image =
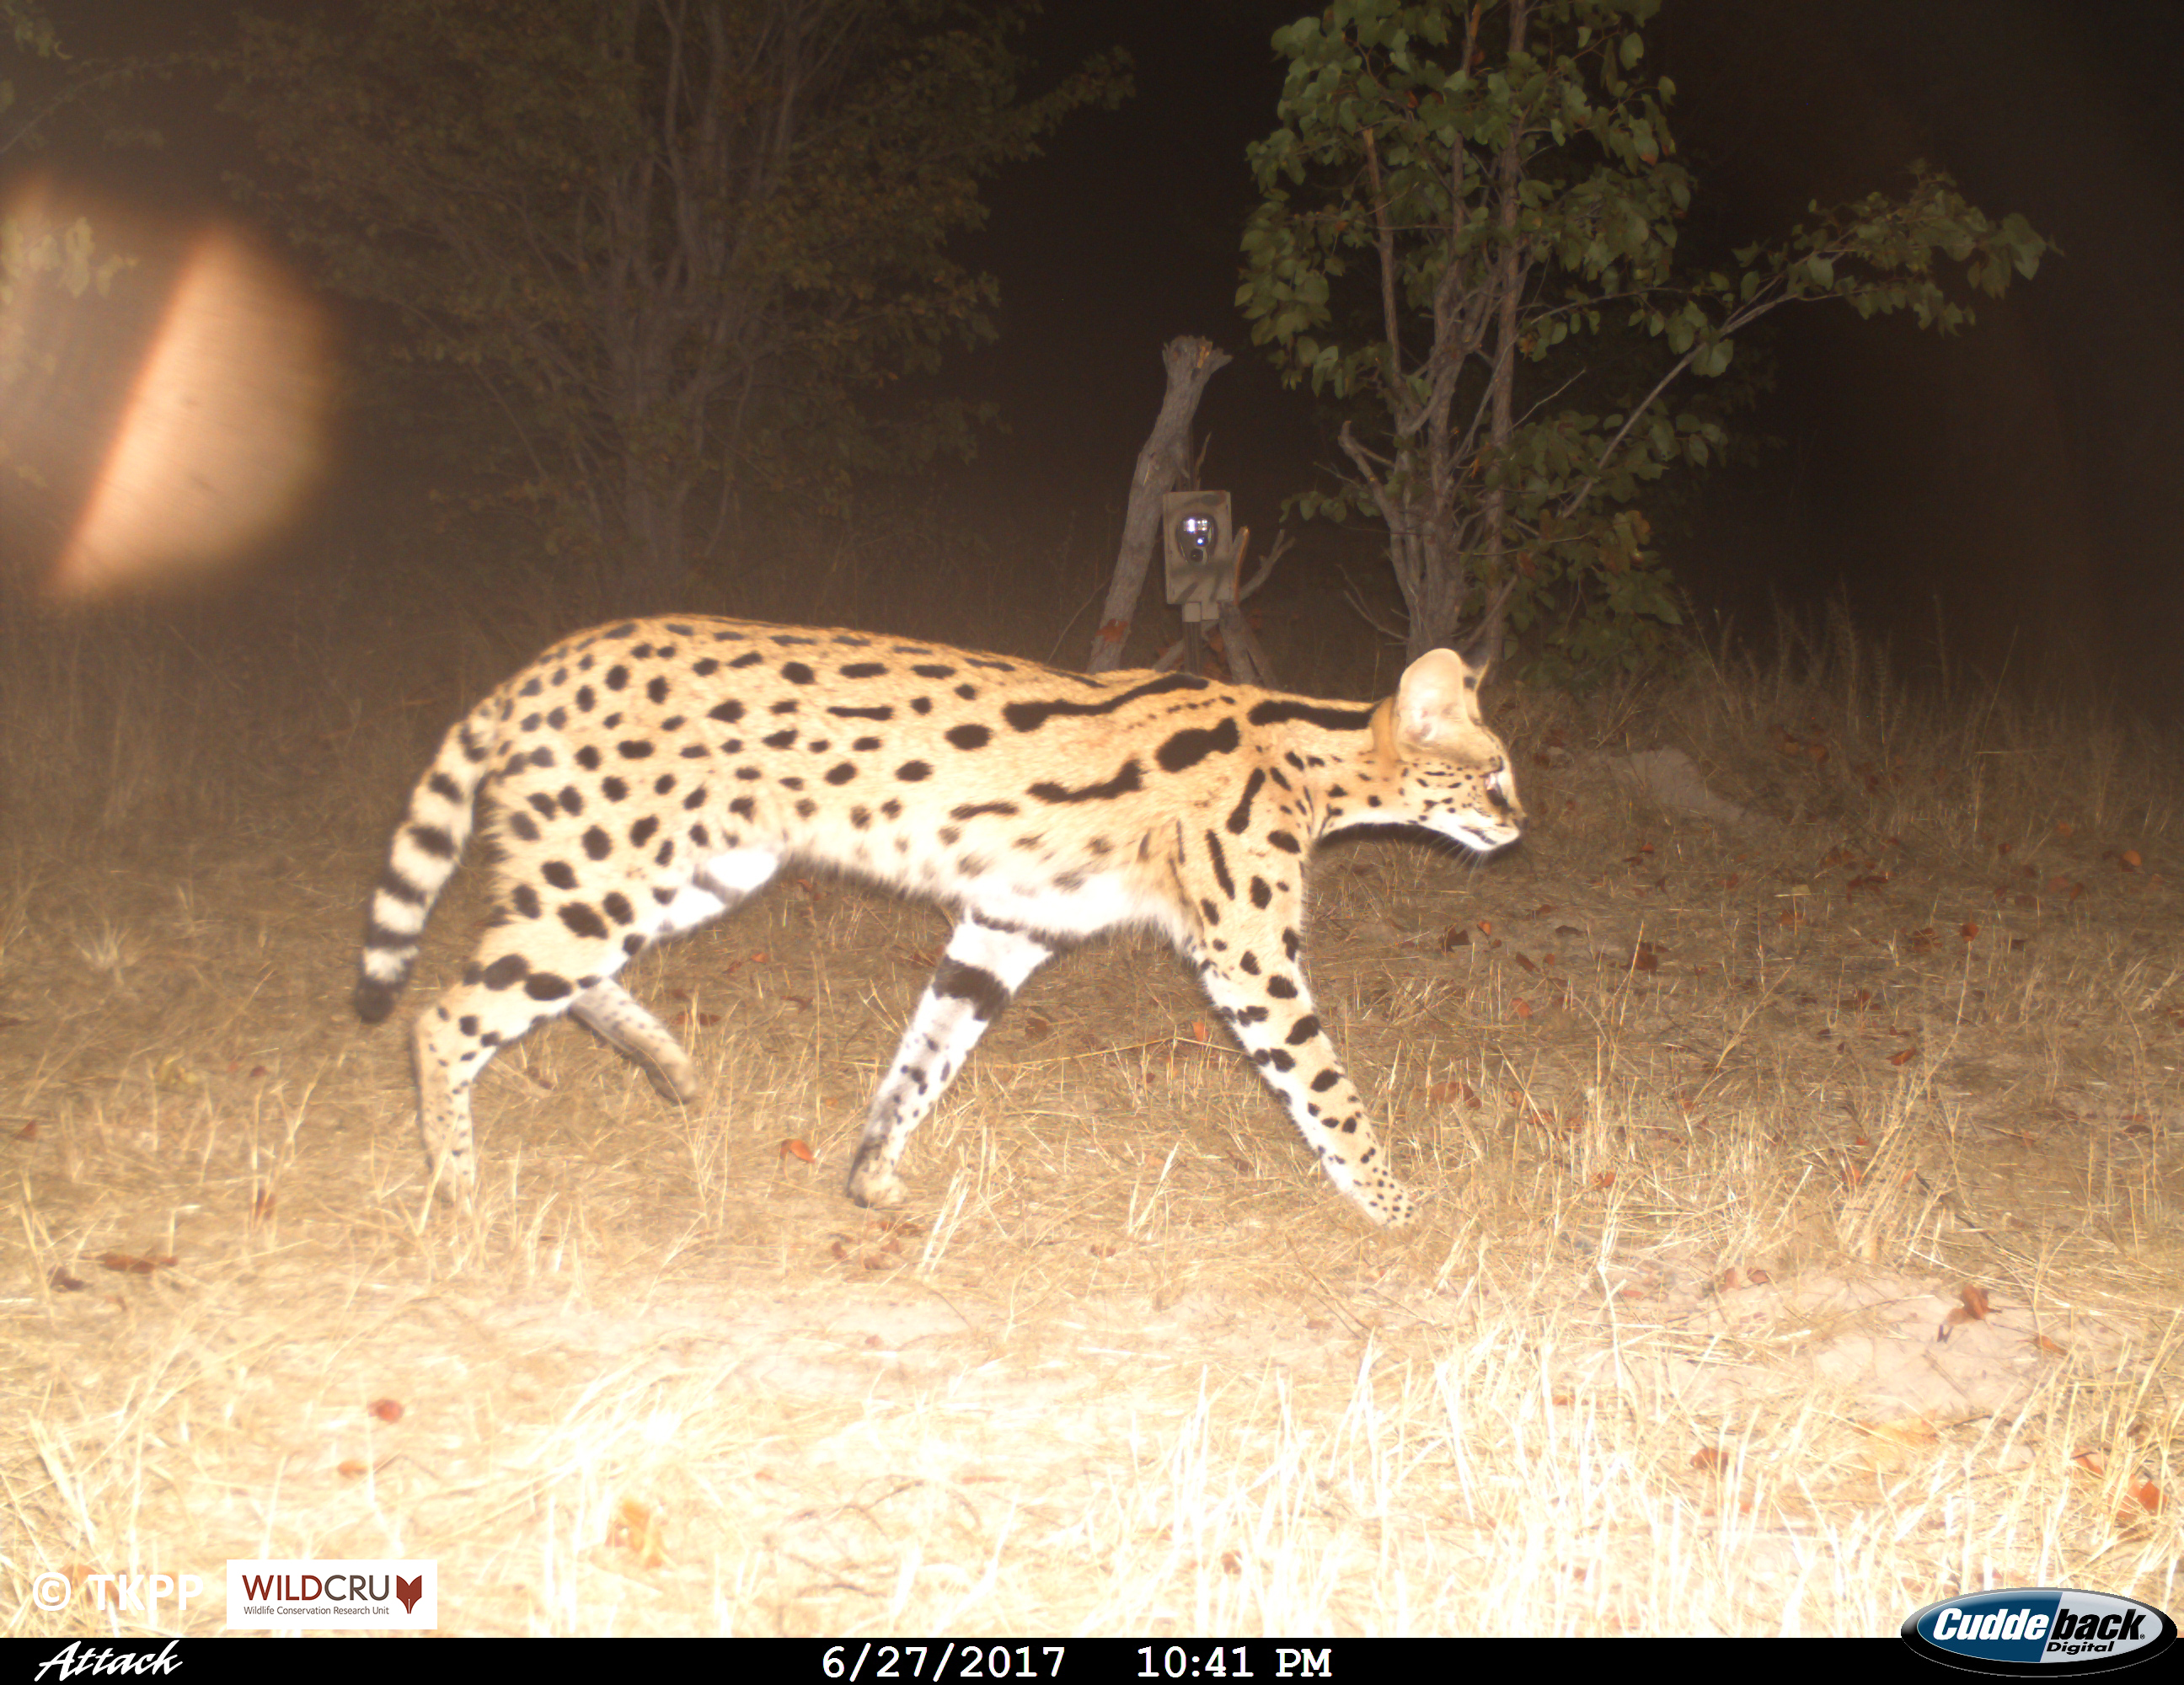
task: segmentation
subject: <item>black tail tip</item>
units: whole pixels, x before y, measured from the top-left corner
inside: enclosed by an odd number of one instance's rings
[[[365,1025],[376,1025],[384,1020],[391,1012],[398,990],[395,987],[367,977],[359,980],[353,994],[353,1005],[358,1016]]]

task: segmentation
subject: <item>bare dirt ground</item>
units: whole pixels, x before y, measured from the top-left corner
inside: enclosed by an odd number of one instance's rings
[[[708,1090],[685,1111],[575,1026],[556,1026],[497,1061],[476,1095],[485,1195],[474,1217],[426,1210],[403,1036],[348,1015],[355,936],[382,838],[255,837],[99,870],[25,851],[0,894],[0,1153],[6,1156],[0,1609],[14,1633],[220,1631],[225,1560],[254,1556],[435,1557],[444,1629],[472,1633],[1886,1632],[1919,1604],[1982,1585],[2086,1584],[2176,1607],[2181,859],[2156,808],[2089,794],[2082,764],[2046,798],[1962,765],[1877,770],[1784,707],[1670,732],[1524,700],[1505,719],[1535,826],[1518,851],[1480,868],[1412,845],[1367,842],[1322,854],[1308,963],[1324,1012],[1429,1215],[1384,1236],[1338,1199],[1170,955],[1146,939],[1095,944],[1034,979],[908,1153],[915,1204],[891,1217],[856,1210],[838,1193],[864,1104],[945,933],[943,915],[836,881],[783,881],[749,910],[643,963],[628,981],[686,1036]],[[199,1574],[197,1605],[102,1614],[87,1575]],[[449,973],[476,926],[466,875],[440,910],[407,1012]],[[1717,804],[1624,755],[1671,741]],[[58,1614],[28,1598],[42,1571],[82,1582]]]

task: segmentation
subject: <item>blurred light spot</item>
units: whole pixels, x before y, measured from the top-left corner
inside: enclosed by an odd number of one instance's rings
[[[94,597],[203,573],[268,537],[293,510],[321,469],[326,390],[325,329],[320,312],[291,281],[231,236],[215,231],[198,237],[181,267],[75,527],[47,582],[55,596]]]

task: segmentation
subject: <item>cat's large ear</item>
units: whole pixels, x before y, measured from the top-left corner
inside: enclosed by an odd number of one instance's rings
[[[1447,747],[1478,722],[1476,692],[1480,676],[1466,657],[1444,648],[1429,652],[1404,671],[1394,701],[1395,722],[1403,739],[1422,745]]]

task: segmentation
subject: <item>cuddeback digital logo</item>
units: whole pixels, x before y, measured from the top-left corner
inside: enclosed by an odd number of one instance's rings
[[[1914,1649],[1930,1660],[1971,1671],[1998,1675],[2057,1674],[2098,1671],[2135,1665],[2159,1655],[2176,1642],[2176,1622],[2156,1608],[2120,1596],[2069,1589],[2030,1588],[1987,1592],[1930,1604],[1905,1620],[1899,1633]]]

